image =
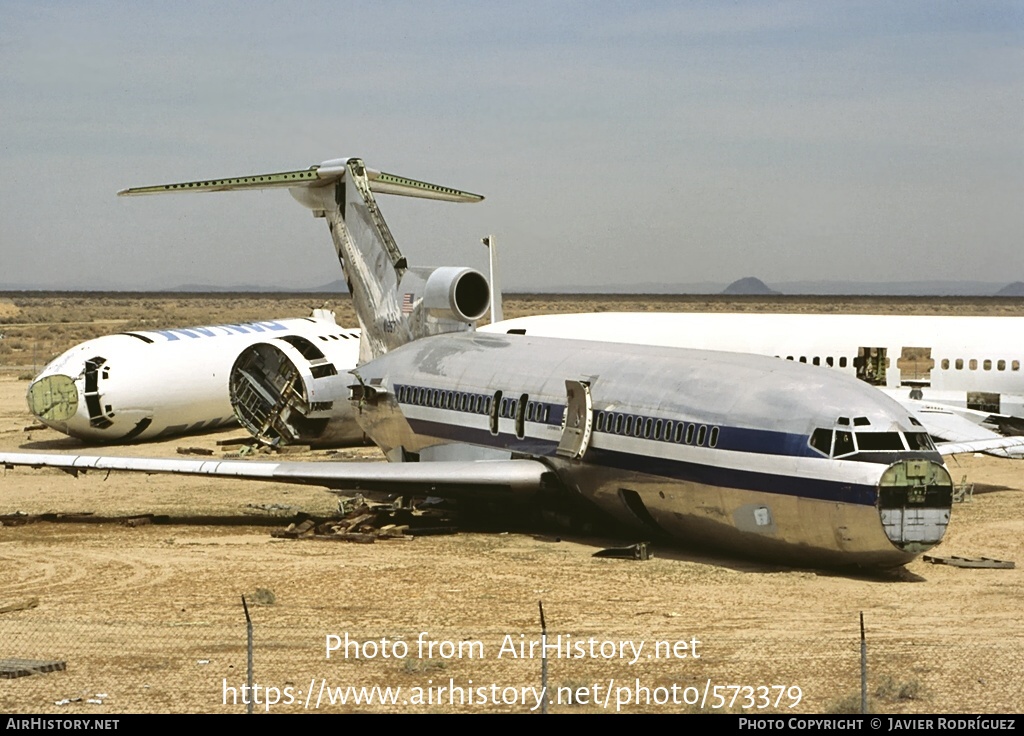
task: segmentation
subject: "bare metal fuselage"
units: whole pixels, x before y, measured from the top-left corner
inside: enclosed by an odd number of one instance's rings
[[[377,390],[364,392],[357,418],[369,436],[394,459],[535,458],[547,464],[563,486],[640,531],[665,534],[679,541],[799,564],[900,565],[939,542],[950,517],[951,482],[935,449],[862,452],[839,458],[818,451],[808,443],[814,429],[859,426],[880,433],[914,432],[901,407],[856,380],[765,357],[678,349],[475,333],[417,340],[359,368],[359,381]],[[574,412],[573,388],[585,387],[590,403]],[[586,440],[567,438],[567,430],[588,429]]]

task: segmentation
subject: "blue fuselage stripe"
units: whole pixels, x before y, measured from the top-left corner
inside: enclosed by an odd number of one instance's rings
[[[811,478],[766,473],[599,448],[591,446],[586,455],[587,464],[655,477],[716,487],[721,487],[863,505],[874,505],[877,496],[875,486]],[[419,419],[408,419],[410,426],[416,433],[454,442],[494,447],[539,456],[554,457],[557,443],[531,437],[520,439],[506,433],[495,436],[486,430],[443,422]],[[823,457],[821,462],[835,462]]]

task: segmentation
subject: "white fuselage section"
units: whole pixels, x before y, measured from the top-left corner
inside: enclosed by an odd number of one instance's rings
[[[311,317],[189,328],[131,332],[101,337],[78,344],[48,364],[28,389],[29,408],[40,421],[61,432],[89,442],[127,442],[212,429],[235,421],[228,393],[228,377],[235,359],[246,346],[276,337],[304,338],[329,355],[342,373],[357,365],[359,332],[339,327],[332,319]]]
[[[879,315],[705,313],[598,313],[531,316],[513,319],[480,328],[484,331],[506,332],[519,329],[530,335],[754,353],[823,366],[857,377],[903,398],[915,391],[926,400],[988,412],[1024,416],[1024,340],[1017,340],[1014,335],[1024,336],[1024,317],[919,316]]]

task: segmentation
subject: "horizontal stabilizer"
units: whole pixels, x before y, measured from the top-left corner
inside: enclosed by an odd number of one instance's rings
[[[129,188],[119,191],[118,196],[130,196],[184,192],[208,192],[253,189],[320,187],[334,182],[345,176],[347,159],[336,159],[312,166],[307,169],[228,178],[212,179]],[[375,193],[414,197],[456,202],[476,202],[484,200],[483,196],[447,187],[370,169],[365,170],[371,191]]]
[[[56,468],[76,475],[89,470],[139,472],[149,474],[172,474],[219,477],[319,486],[335,490],[474,498],[530,496],[546,486],[550,472],[546,466],[534,460],[464,461],[408,463],[364,462],[270,462],[235,460],[222,461],[157,458],[83,456],[36,453],[0,453],[0,467]]]

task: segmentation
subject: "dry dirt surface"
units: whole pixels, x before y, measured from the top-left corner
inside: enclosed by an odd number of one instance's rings
[[[336,498],[317,488],[160,476],[91,474],[76,478],[54,470],[0,469],[0,658],[64,661],[67,669],[2,681],[0,712],[99,716],[132,712],[245,712],[246,642],[245,595],[253,623],[257,712],[530,712],[541,684],[540,633],[538,602],[542,602],[550,642],[562,642],[546,662],[550,712],[699,712],[800,714],[855,711],[860,696],[860,613],[865,621],[869,697],[876,713],[1018,713],[1024,711],[1024,635],[1020,627],[1024,572],[1020,569],[965,569],[916,561],[896,571],[875,576],[791,569],[659,547],[650,561],[595,558],[593,552],[623,540],[583,538],[549,530],[477,532],[363,544],[273,538],[270,530],[296,511],[331,514]],[[1021,462],[961,455],[948,463],[954,478],[975,484],[972,501],[955,505],[947,537],[935,554],[1024,561],[1024,486]],[[136,446],[90,448],[47,429],[34,429],[23,398],[28,382],[0,376],[0,450],[176,457],[178,447],[201,447],[226,455],[216,441],[241,435],[238,430]],[[337,461],[375,460],[375,449],[281,456],[281,460]],[[175,522],[132,526],[92,518],[163,514]],[[90,516],[20,524],[15,513]]]

